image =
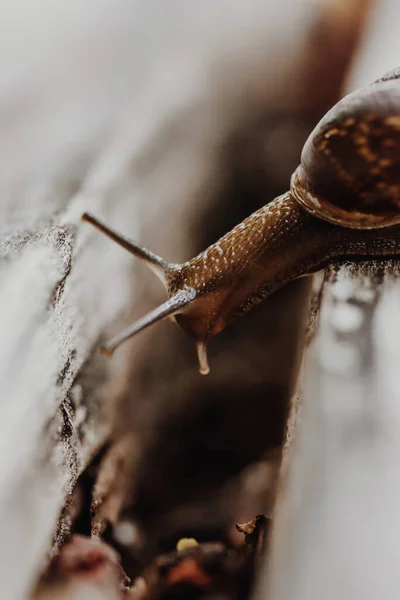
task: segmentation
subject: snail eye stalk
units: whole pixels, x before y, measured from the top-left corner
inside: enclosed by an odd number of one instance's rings
[[[137,320],[131,325],[112,339],[104,344],[101,348],[101,352],[106,355],[111,355],[118,346],[138,333],[153,324],[168,317],[172,316],[178,313],[196,297],[194,290],[189,289],[179,291],[165,302],[156,308]]]
[[[160,278],[167,290],[169,282],[180,268],[180,265],[166,261],[155,253],[124,236],[118,233],[89,213],[82,214],[82,220],[89,223],[95,227],[129,252],[147,264],[152,271]]]

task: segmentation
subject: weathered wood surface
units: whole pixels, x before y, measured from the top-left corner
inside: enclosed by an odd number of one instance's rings
[[[136,315],[158,301],[160,292],[143,292],[128,256],[78,221],[83,210],[90,210],[149,245],[171,260],[183,260],[198,250],[193,215],[211,201],[205,187],[218,188],[218,152],[237,123],[260,108],[290,112],[297,105],[309,111],[309,98],[293,74],[308,67],[307,42],[315,17],[313,3],[214,0],[184,9],[179,2],[127,2],[111,0],[72,1],[55,6],[47,0],[17,0],[0,3],[0,182],[1,199],[0,384],[0,458],[0,579],[2,596],[17,599],[24,596],[34,580],[50,543],[61,506],[87,461],[106,436],[110,426],[103,411],[114,412],[104,399],[115,398],[127,382],[127,355],[122,353],[117,361],[106,363],[95,352],[99,338],[111,322],[120,328],[134,305]],[[142,369],[145,343],[137,342],[129,359],[140,356]],[[167,365],[160,375],[177,379]],[[294,321],[285,334],[290,338]]]
[[[316,305],[321,301],[319,314],[312,323],[301,383],[301,400],[295,412],[296,430],[293,443],[288,450],[273,539],[273,551],[268,578],[269,598],[282,600],[349,599],[397,598],[400,581],[398,566],[400,525],[400,470],[398,457],[400,452],[400,384],[398,362],[400,347],[400,311],[399,264],[390,262],[384,263],[345,264],[339,267],[332,266],[316,284],[313,297]]]
[[[268,137],[257,137],[259,154],[272,187],[280,192],[296,162],[302,142],[317,118],[335,98],[355,42],[356,18],[334,9],[342,2],[321,3],[333,7],[333,16],[322,8],[323,41],[309,36],[321,16],[314,2],[208,0],[191,6],[176,2],[105,0],[71,1],[54,5],[49,0],[0,2],[0,276],[2,283],[0,294],[0,448],[0,595],[12,599],[23,598],[34,581],[51,542],[59,513],[79,474],[106,437],[115,418],[114,399],[125,394],[131,406],[137,401],[147,405],[141,423],[148,423],[163,401],[176,416],[187,399],[194,400],[195,355],[183,339],[166,328],[142,338],[110,363],[98,357],[95,347],[111,323],[114,330],[159,301],[161,294],[123,252],[79,222],[80,213],[89,209],[172,260],[185,260],[205,244],[197,229],[200,214],[207,224],[205,236],[212,235],[216,213],[229,212],[233,224],[238,215],[214,204],[226,174],[221,151],[236,132],[256,127],[259,114],[268,115],[263,124]],[[265,380],[270,386],[280,416],[294,358],[295,319],[281,316],[292,300],[286,295],[286,301],[272,300],[263,328],[255,318],[251,328],[258,333],[259,347],[249,335],[252,352],[243,352],[243,340],[228,338],[215,349],[230,358],[213,365],[219,376],[206,382],[197,397],[216,402],[224,395],[230,401],[240,381],[247,406],[266,406]],[[331,55],[332,70],[311,105],[308,86],[326,66],[312,62],[317,47],[319,59]],[[261,434],[247,456],[238,458],[241,467],[261,454],[265,441]],[[240,209],[246,213],[256,207],[245,196]],[[332,53],[340,30],[342,53]],[[252,192],[262,204],[264,186]],[[279,156],[277,139],[289,140]],[[241,435],[228,429],[228,441]],[[234,415],[242,413],[238,400]],[[123,419],[130,426],[131,413]]]

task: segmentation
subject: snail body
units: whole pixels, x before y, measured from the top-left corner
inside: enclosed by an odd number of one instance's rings
[[[114,339],[104,345],[103,350],[110,353],[125,340],[161,318],[172,317],[196,343],[200,362],[200,372],[204,374],[209,372],[206,354],[207,341],[286,283],[308,272],[316,270],[329,260],[338,257],[379,257],[400,255],[400,70],[394,70],[370,85],[347,96],[335,105],[318,124],[304,145],[299,166],[293,174],[289,191],[255,212],[223,237],[193,259],[180,265],[165,261],[152,252],[121,236],[87,213],[83,217],[138,257],[147,262],[164,282],[169,297],[166,302],[140,319]]]

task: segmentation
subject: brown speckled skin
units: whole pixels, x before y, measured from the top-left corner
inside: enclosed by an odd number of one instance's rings
[[[180,326],[194,339],[206,341],[262,301],[269,295],[286,283],[310,271],[315,270],[334,257],[369,257],[395,256],[400,254],[400,226],[370,230],[358,230],[341,227],[315,217],[303,209],[292,194],[288,192],[254,213],[204,252],[182,266],[174,283],[172,292],[184,286],[198,289],[198,297],[183,312],[175,317]]]
[[[347,96],[332,108],[312,132],[303,149],[301,163],[292,178],[290,191],[254,213],[213,245],[180,268],[175,280],[171,284],[171,293],[185,286],[197,290],[197,298],[184,309],[183,313],[175,316],[176,320],[189,335],[197,340],[206,341],[287,282],[307,272],[315,270],[334,257],[376,257],[400,255],[400,131],[400,69],[394,69],[372,84]]]
[[[300,166],[296,173],[293,191],[299,190],[298,200],[316,215],[348,227],[375,227],[392,225],[400,220],[400,86],[399,71],[395,70],[380,80],[345,97],[330,110],[310,135],[303,149]]]

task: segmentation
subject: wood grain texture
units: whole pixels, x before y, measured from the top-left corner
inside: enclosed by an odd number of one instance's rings
[[[274,533],[274,546],[269,573],[269,598],[311,600],[319,598],[371,599],[381,596],[389,599],[397,597],[399,582],[397,541],[400,534],[400,496],[398,456],[400,449],[400,414],[399,409],[400,387],[398,356],[400,349],[400,311],[399,264],[390,261],[383,263],[345,264],[328,268],[323,285],[320,312],[305,358],[302,382],[302,402],[296,418],[296,433],[288,450]],[[321,298],[317,285],[314,293]]]

